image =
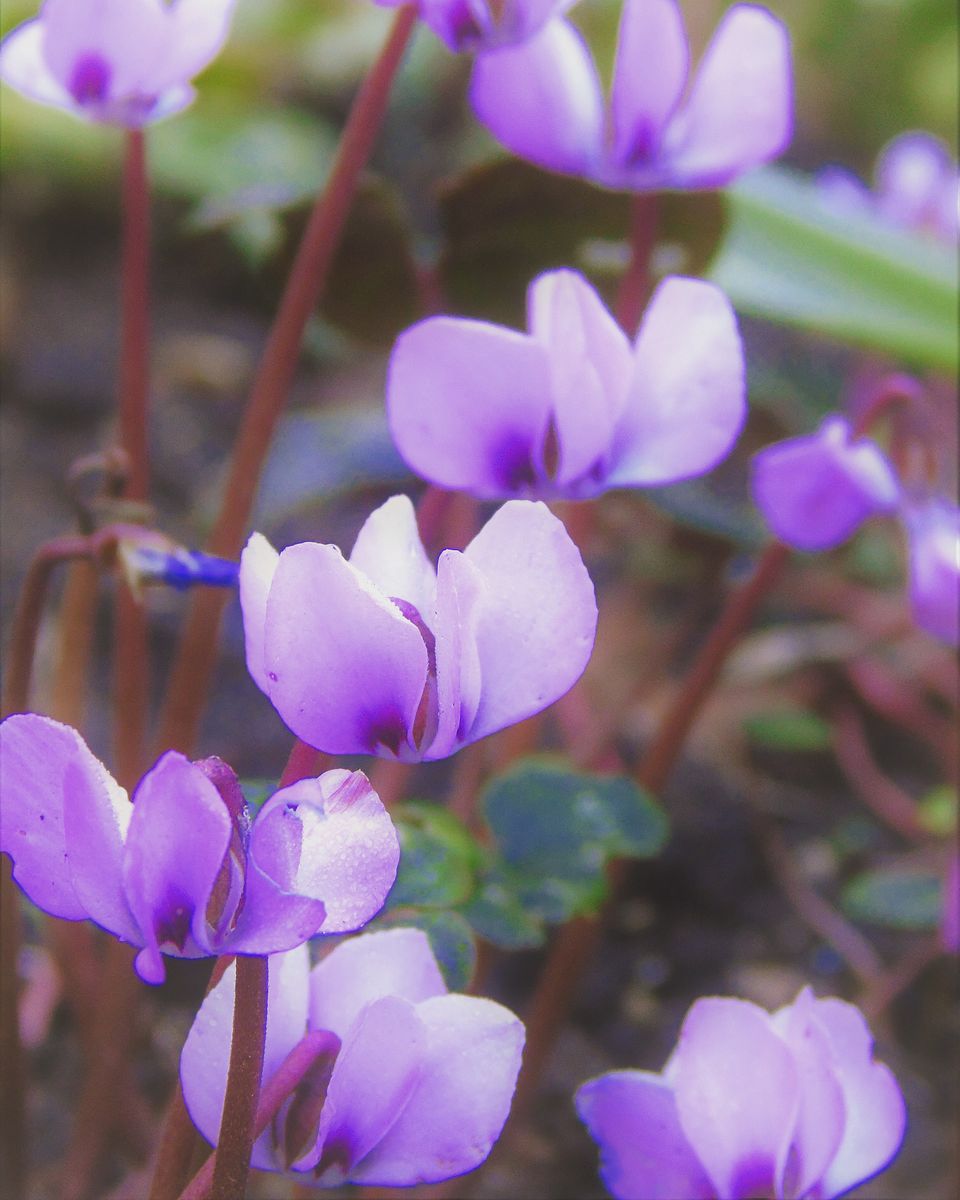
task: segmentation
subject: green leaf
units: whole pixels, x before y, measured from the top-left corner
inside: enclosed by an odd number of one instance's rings
[[[451,908],[468,899],[475,887],[478,850],[467,828],[447,810],[431,804],[408,803],[393,810],[391,814],[400,840],[401,856],[397,879],[387,901],[389,909],[408,906],[423,908]]]
[[[752,714],[743,719],[743,727],[750,741],[756,745],[771,749],[801,752],[826,751],[832,747],[832,732],[829,724],[815,713],[799,709],[783,709]]]
[[[957,833],[958,813],[958,798],[956,789],[947,784],[943,784],[930,791],[919,801],[919,819],[924,829],[937,836],[955,838]]]
[[[787,169],[770,167],[750,173],[726,192],[731,214],[731,227],[710,274],[743,313],[824,333],[849,343],[893,354],[914,365],[956,372],[958,357],[956,322],[958,284],[956,255],[929,238],[896,230],[870,214],[838,213],[825,204],[813,181]]]
[[[868,871],[854,878],[845,888],[842,895],[842,906],[849,916],[869,923],[908,930],[928,930],[938,927],[942,900],[942,883],[935,871],[897,867]]]
[[[486,940],[504,949],[513,950],[532,948],[542,945],[546,936],[544,921],[540,915],[530,910],[519,895],[515,878],[502,868],[495,868],[482,881],[473,896],[459,910],[477,934]]]
[[[457,912],[426,912],[422,910],[403,909],[386,913],[367,926],[367,930],[407,927],[422,929],[427,935],[449,991],[463,991],[468,987],[476,969],[476,943],[469,923]]]

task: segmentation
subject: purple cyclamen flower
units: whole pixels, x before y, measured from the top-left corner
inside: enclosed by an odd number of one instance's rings
[[[414,0],[421,18],[453,52],[476,52],[521,42],[535,33],[551,19],[572,7],[579,0]],[[398,7],[412,0],[374,0],[378,4],[385,7]]]
[[[137,128],[189,106],[195,94],[190,82],[218,53],[226,38],[235,0],[46,0],[38,17],[15,28],[0,46],[0,78],[29,98],[96,122]]]
[[[407,761],[434,760],[542,710],[569,690],[583,672],[592,650],[597,618],[594,589],[578,551],[561,522],[542,504],[514,500],[498,510],[464,551],[444,550],[435,569],[424,553],[410,499],[397,495],[373,512],[364,523],[348,561],[336,546],[302,542],[278,554],[260,534],[253,534],[241,557],[240,582],[249,671],[291,730],[307,743],[330,753],[366,753]]]
[[[390,358],[386,403],[392,434],[399,450],[415,472],[445,487],[465,489],[485,497],[590,497],[611,488],[671,483],[710,470],[732,449],[746,413],[743,352],[733,311],[724,294],[710,283],[671,277],[659,284],[632,345],[586,280],[571,270],[543,273],[529,286],[527,334],[474,320],[434,316],[401,334]]]
[[[33,903],[51,915],[71,920],[90,919],[125,942],[142,948],[135,962],[140,977],[151,984],[164,982],[163,954],[191,958],[224,953],[263,955],[292,948],[315,934],[356,931],[378,912],[393,884],[399,859],[398,837],[382,804],[363,773],[334,770],[275,792],[251,823],[236,776],[219,758],[193,762],[173,751],[164,754],[137,785],[132,802],[73,728],[29,712],[9,717],[0,728],[0,850],[12,857],[14,878]]]
[[[775,443],[758,452],[753,458],[751,486],[755,503],[774,535],[787,544],[804,551],[822,551],[839,545],[872,516],[899,514],[909,542],[908,567],[911,608],[916,624],[934,636],[956,645],[960,640],[960,509],[940,498],[904,486],[880,448],[868,437],[855,437],[846,418],[833,414],[812,434]]]
[[[483,55],[475,64],[469,93],[478,119],[514,154],[554,171],[588,178],[608,187],[630,191],[713,188],[727,184],[744,171],[775,158],[786,148],[792,134],[792,91],[789,40],[784,26],[763,8],[736,4],[723,17],[695,75],[690,80],[689,48],[677,0],[625,0],[608,107],[605,103],[597,70],[583,38],[566,20],[554,19],[524,44]]]
[[[576,1095],[577,1110],[601,1148],[601,1175],[616,1200],[738,1200],[830,1200],[876,1174],[892,1160],[902,1140],[907,1116],[900,1088],[889,1069],[872,1058],[872,1036],[859,1010],[836,998],[819,999],[806,987],[792,1004],[772,1014],[745,1000],[709,997],[696,1001],[686,1016],[675,1051],[661,1074],[633,1070],[615,1071],[584,1084]]]
[[[448,993],[425,933],[415,929],[398,929],[361,935],[337,946],[310,971],[307,947],[270,958],[264,1079],[266,1084],[289,1052],[310,1031],[328,1031],[337,1056],[318,1070],[327,1081],[288,1101],[254,1147],[251,1163],[256,1169],[285,1172],[300,1183],[333,1186],[345,1181],[393,1188],[443,1180],[474,1169],[486,1158],[506,1119],[514,1091],[524,1039],[523,1025],[511,1012],[491,1000]],[[231,967],[204,1001],[185,1042],[181,1060],[181,1085],[189,1114],[203,1135],[214,1144],[220,1127],[230,1046],[236,975]]]
[[[893,225],[918,232],[927,233],[953,244],[958,236],[960,181],[957,164],[942,141],[925,132],[909,132],[896,137],[880,152],[874,172],[874,187],[872,191],[850,172],[840,167],[829,167],[818,173],[817,184],[823,198],[836,207],[852,212],[871,212]]]

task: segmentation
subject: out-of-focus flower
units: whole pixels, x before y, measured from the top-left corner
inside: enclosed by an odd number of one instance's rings
[[[286,1172],[301,1183],[333,1186],[345,1181],[393,1188],[443,1180],[473,1169],[486,1158],[506,1119],[514,1091],[524,1039],[523,1025],[511,1012],[490,1000],[448,993],[425,933],[412,928],[365,934],[340,944],[311,971],[306,947],[270,958],[264,1079],[267,1083],[288,1053],[310,1031],[329,1031],[336,1055],[318,1068],[324,1079],[295,1092],[253,1148],[252,1165],[257,1169]],[[183,1047],[180,1079],[188,1112],[205,1137],[215,1143],[220,1128],[230,1047],[236,973],[231,967],[204,1001]]]
[[[30,99],[67,110],[95,122],[137,128],[171,114],[190,104],[195,94],[190,80],[212,61],[226,39],[235,0],[72,0],[45,0],[38,17],[15,28],[0,45],[0,78]]]
[[[0,849],[12,857],[14,878],[29,898],[47,913],[70,920],[90,919],[122,940],[142,948],[136,959],[137,972],[148,983],[164,982],[163,954],[191,958],[224,953],[261,955],[291,949],[316,933],[343,933],[358,929],[379,911],[395,878],[400,847],[392,822],[363,773],[335,770],[279,790],[251,821],[234,771],[217,758],[191,762],[175,751],[164,754],[136,787],[132,803],[74,729],[37,714],[16,714],[0,725]]]
[[[608,187],[631,191],[722,187],[748,169],[776,158],[788,146],[792,131],[792,90],[789,40],[784,26],[763,8],[737,4],[725,14],[693,78],[689,78],[689,48],[677,0],[626,0],[622,16],[609,104],[605,105],[598,73],[583,38],[568,22],[556,18],[525,43],[481,56],[475,64],[469,93],[477,116],[506,147],[520,157],[557,172],[586,177]]]
[[[412,469],[441,486],[468,490],[484,497],[590,497],[610,488],[665,484],[705,472],[727,455],[739,433],[746,410],[743,353],[733,311],[722,291],[705,282],[679,278],[664,279],[653,296],[633,346],[585,279],[573,271],[561,270],[540,275],[529,288],[527,335],[480,321],[443,317],[427,318],[400,336],[392,353],[387,383],[387,407],[393,438]]]
[[[453,52],[477,52],[522,42],[538,31],[552,18],[570,9],[579,0],[414,0],[421,18]],[[412,0],[374,0],[377,4],[387,7],[398,7]]]
[[[960,508],[928,492],[904,485],[879,447],[868,437],[854,437],[846,418],[833,414],[812,434],[775,443],[758,452],[753,459],[751,484],[754,501],[774,535],[789,545],[804,551],[822,551],[839,545],[872,516],[898,514],[906,530],[909,547],[909,590],[913,617],[917,625],[939,639],[955,644],[960,643]]]
[[[943,877],[943,899],[941,907],[939,930],[940,943],[945,950],[954,954],[960,954],[960,851],[954,849],[950,855]]]
[[[960,191],[960,173],[945,144],[931,135],[923,132],[909,132],[896,137],[880,152],[874,172],[874,186],[872,191],[849,171],[833,165],[818,173],[817,183],[823,197],[830,205],[853,212],[871,212],[894,225],[935,236],[949,242],[955,242],[958,234]]]
[[[732,998],[706,998],[696,1001],[684,1020],[677,1047],[662,1074],[628,1070],[609,1073],[583,1085],[576,1095],[577,1110],[601,1148],[601,1174],[612,1195],[620,1200],[750,1200],[761,1195],[776,1200],[831,1200],[882,1170],[898,1152],[907,1119],[901,1091],[889,1068],[872,1058],[872,1036],[857,1008],[834,998],[819,999],[806,987],[792,1004],[772,1014],[749,1002]]]
[[[582,674],[593,647],[597,616],[594,588],[578,551],[561,522],[542,504],[515,500],[500,508],[464,551],[444,550],[435,570],[424,553],[410,499],[396,495],[367,518],[347,561],[336,546],[302,542],[278,554],[260,534],[253,534],[241,558],[240,580],[248,669],[291,730],[309,744],[331,753],[366,753],[408,761],[436,759],[544,709],[566,692]]]

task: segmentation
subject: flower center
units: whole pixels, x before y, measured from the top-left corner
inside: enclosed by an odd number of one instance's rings
[[[83,55],[76,60],[68,85],[68,90],[78,104],[83,105],[100,103],[106,99],[112,75],[110,64],[98,54],[92,52]]]

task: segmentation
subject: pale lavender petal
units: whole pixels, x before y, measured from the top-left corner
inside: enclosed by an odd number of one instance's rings
[[[878,210],[884,217],[907,228],[926,229],[945,235],[957,232],[957,169],[945,144],[928,134],[917,132],[902,134],[885,147],[878,160],[875,174]],[[948,222],[944,222],[944,213],[953,214]]]
[[[565,21],[558,19],[550,21],[538,34],[521,45],[481,55],[475,63],[470,85],[470,99],[476,116],[505,147],[518,156],[554,171],[589,175],[601,156],[603,145],[604,108],[600,83],[589,50],[579,33]]]
[[[127,796],[74,729],[43,716],[28,713],[12,715],[0,725],[0,850],[12,858],[14,879],[36,905],[54,916],[72,920],[86,919],[90,914],[86,904],[73,885],[74,868],[86,879],[91,868],[104,872],[104,893],[113,890],[120,867],[121,847],[129,819]],[[65,801],[73,767],[73,787],[81,777],[86,785],[79,801],[97,809],[89,818],[99,831],[98,847],[105,857],[96,865],[82,861],[88,845],[69,845],[65,827]]]
[[[236,0],[177,0],[168,13],[173,27],[173,42],[175,49],[169,68],[173,79],[190,79],[204,69],[222,48],[227,38]]]
[[[629,342],[594,290],[576,271],[560,270],[542,274],[531,285],[528,294],[529,331],[548,351],[552,380],[552,410],[558,455],[555,477],[560,488],[575,483],[583,475],[595,468],[595,485],[599,489],[615,426],[626,401],[633,364]]]
[[[954,850],[950,855],[943,877],[943,896],[941,904],[939,931],[940,943],[948,953],[960,954],[960,850]]]
[[[76,106],[73,98],[60,83],[50,70],[43,55],[44,24],[37,19],[22,24],[5,37],[0,45],[0,79],[30,99],[46,104],[72,110]]]
[[[482,577],[476,567],[460,551],[446,550],[441,554],[438,566],[437,606],[435,621],[436,645],[437,727],[424,756],[428,759],[440,759],[454,752],[470,728],[477,712],[483,681],[476,638],[479,618],[483,607],[486,590]]]
[[[762,450],[753,457],[751,484],[753,499],[774,535],[799,550],[816,551],[832,548],[846,539],[869,517],[894,511],[899,499],[899,485],[891,467],[877,445],[868,439],[853,439],[846,419],[836,416],[828,418],[814,434],[774,444]]]
[[[807,1196],[822,1177],[841,1144],[846,1120],[846,1111],[842,1088],[833,1067],[833,1055],[829,1041],[815,1019],[817,1001],[811,989],[805,988],[791,1005],[772,1015],[771,1024],[792,1052],[800,1080],[800,1104],[795,1135],[778,1193],[787,1196]]]
[[[333,1070],[320,1120],[315,1148],[294,1165],[299,1169],[314,1169],[322,1185],[332,1186],[355,1174],[353,1169],[387,1133],[413,1094],[420,1072],[427,1036],[417,1008],[408,1001],[395,996],[385,996],[367,1005],[347,1033]]]
[[[43,53],[52,73],[78,103],[94,105],[141,92],[159,61],[165,61],[170,52],[172,29],[160,0],[46,0],[42,15],[44,34]]]
[[[313,968],[310,978],[310,1028],[331,1031],[343,1040],[366,1004],[389,995],[400,997],[414,1004],[448,992],[426,934],[421,929],[397,928],[364,934],[341,942]]]
[[[554,17],[560,16],[574,6],[579,0],[504,0],[502,7],[503,15],[499,18],[497,27],[500,38],[519,41],[528,38]],[[491,0],[485,0],[486,4],[491,5]]]
[[[597,617],[594,588],[579,552],[561,523],[542,502],[510,501],[499,509],[463,552],[480,574],[487,590],[477,610],[476,645],[481,677],[481,693],[477,713],[464,738],[473,741],[541,711],[568,691],[584,671],[593,647]]]
[[[800,1101],[800,1082],[793,1056],[771,1027],[768,1014],[751,1003],[737,999],[707,998],[696,1001],[685,1019],[671,1066],[678,1115],[683,1132],[721,1197],[727,1200],[746,1200],[751,1196],[772,1194],[784,1168],[796,1124]]]
[[[960,642],[960,509],[932,499],[928,502],[908,506],[904,514],[909,536],[909,587],[912,616],[917,625],[933,636],[955,646]]]
[[[288,727],[307,743],[329,753],[387,753],[401,757],[416,757],[410,737],[427,674],[427,653],[421,632],[360,572],[345,561],[335,546],[306,543],[287,548],[281,555],[267,604],[265,655],[270,698]]]
[[[601,1177],[615,1200],[676,1200],[680,1195],[689,1200],[711,1200],[714,1194],[712,1186],[684,1135],[679,1122],[672,1088],[661,1076],[641,1071],[615,1071],[583,1084],[576,1094],[575,1101],[578,1113],[601,1150]]]
[[[219,1134],[230,1054],[234,1007],[236,966],[230,965],[218,983],[204,999],[185,1041],[180,1060],[180,1079],[186,1106],[193,1122],[209,1143],[216,1144]],[[272,955],[268,962],[268,995],[265,1048],[262,1078],[266,1082],[277,1070],[288,1053],[305,1036],[307,1019],[309,954],[305,945],[288,953]],[[255,1143],[251,1162],[256,1169],[282,1170],[284,1165],[276,1154],[269,1128]]]
[[[611,466],[607,476],[608,486],[637,486],[672,482],[710,470],[731,451],[746,415],[746,386],[742,347],[732,307],[723,292],[706,282],[673,277],[662,281],[651,300],[636,340],[633,381],[623,414],[615,434]]]
[[[417,1003],[415,1011],[426,1032],[426,1044],[415,1089],[390,1129],[350,1173],[354,1181],[383,1186],[404,1186],[446,1179],[474,1169],[487,1157],[506,1120],[515,1088],[524,1040],[524,1026],[511,1012],[493,1001],[460,995],[444,995]]]
[[[316,778],[304,779],[274,794],[259,818],[277,811],[284,813],[287,821],[298,820],[302,828],[299,861],[291,890],[323,901],[327,913],[322,928],[323,934],[353,932],[378,913],[395,881],[400,852],[397,834],[390,817],[366,776],[361,771],[331,770]],[[251,853],[257,855],[257,821],[252,832]]]
[[[613,136],[613,153],[619,165],[641,164],[656,155],[663,130],[675,110],[685,85],[689,68],[689,50],[681,12],[676,0],[626,0],[621,18],[610,101]]]
[[[842,1087],[847,1119],[840,1148],[823,1177],[821,1187],[826,1197],[839,1196],[883,1169],[895,1155],[903,1139],[907,1116],[902,1094],[894,1076],[884,1064],[873,1060],[873,1039],[861,1014],[854,1006],[832,997],[816,1001],[814,1018],[827,1036],[834,1054],[834,1071]]]
[[[769,161],[785,151],[792,134],[792,81],[789,37],[783,24],[763,8],[739,4],[728,11],[718,27],[698,69],[688,99],[666,132],[663,152],[674,186],[720,187],[747,169]]]
[[[831,164],[815,174],[815,184],[819,196],[827,206],[839,212],[844,212],[854,215],[863,215],[873,210],[873,198],[870,192],[860,179],[848,170]]]
[[[145,947],[135,960],[138,972],[147,983],[162,983],[165,973],[160,948],[175,947],[174,952],[190,957],[212,952],[206,912],[230,842],[232,827],[229,813],[215,786],[197,766],[175,751],[164,754],[137,786],[125,848],[123,867],[124,886],[130,910],[139,925]]]
[[[239,577],[239,593],[243,616],[247,668],[259,688],[269,695],[270,683],[266,673],[264,650],[266,626],[267,599],[279,561],[279,554],[261,534],[253,533],[241,555]]]
[[[362,526],[349,558],[351,564],[366,575],[385,596],[399,598],[413,604],[428,627],[431,623],[436,591],[436,572],[426,555],[419,534],[415,512],[409,497],[397,494],[371,513]]]
[[[535,483],[550,410],[550,366],[543,348],[524,335],[483,322],[440,317],[420,322],[400,336],[392,352],[387,383],[387,409],[392,435],[401,454],[417,473],[442,486],[467,489],[489,496],[514,494]]]

